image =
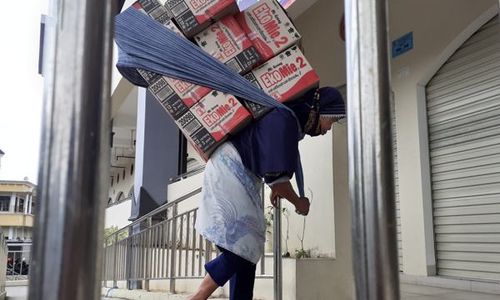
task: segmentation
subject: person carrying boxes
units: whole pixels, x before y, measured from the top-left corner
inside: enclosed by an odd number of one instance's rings
[[[275,108],[261,119],[248,126],[217,149],[206,164],[202,190],[202,199],[200,203],[196,225],[198,232],[218,247],[222,253],[216,258],[205,265],[207,273],[196,293],[188,299],[193,300],[207,299],[219,287],[230,281],[230,300],[252,300],[256,265],[263,254],[265,239],[265,221],[260,192],[260,185],[262,178],[271,188],[271,202],[275,207],[280,198],[284,198],[294,205],[298,214],[307,216],[310,204],[308,198],[298,196],[292,186],[290,180],[296,170],[298,155],[298,144],[305,134],[312,136],[323,135],[331,129],[333,123],[346,116],[344,102],[339,92],[335,88],[326,87],[310,91],[297,101],[286,103],[293,112],[280,108]],[[297,119],[301,129],[297,131]]]
[[[202,189],[202,195],[195,226],[198,233],[218,247],[222,254],[205,265],[207,274],[191,300],[206,299],[219,287],[230,281],[230,300],[252,300],[256,265],[263,255],[266,227],[260,189],[262,181],[272,188],[270,202],[276,206],[278,200],[284,198],[294,205],[298,215],[308,215],[310,200],[304,196],[302,172],[298,145],[305,135],[318,136],[327,133],[336,121],[345,117],[345,105],[341,95],[334,87],[317,88],[320,79],[297,45],[301,36],[275,0],[262,0],[235,17],[226,18],[211,26],[205,24],[196,29],[184,29],[185,34],[201,30],[195,38],[202,50],[184,38],[164,19],[153,21],[132,7],[116,18],[116,39],[120,54],[117,66],[123,76],[136,85],[146,87],[164,107],[203,158],[207,160]],[[173,81],[169,78],[189,82],[190,86],[210,87],[213,91],[201,99],[189,102],[181,95],[175,93]],[[290,181],[293,176],[297,178],[298,195],[294,190]],[[185,6],[181,5],[183,14],[174,14],[174,20],[184,16]],[[172,1],[170,9],[176,8],[182,1]],[[209,3],[226,3],[226,0],[214,0]],[[244,107],[248,112],[239,112]]]

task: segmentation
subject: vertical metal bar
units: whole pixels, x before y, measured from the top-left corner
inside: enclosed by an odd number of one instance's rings
[[[170,277],[171,274],[169,270],[169,266],[171,269],[171,265],[169,265],[171,252],[170,247],[171,249],[171,232],[170,234],[172,220],[168,220],[167,223],[166,236],[167,234],[166,239],[167,243],[166,244],[166,266],[165,268],[166,272],[166,276]]]
[[[192,213],[188,213],[186,217],[186,223],[187,221],[186,228],[186,242],[185,261],[185,274],[184,274],[187,278],[188,274],[188,270],[189,252],[190,246],[189,248],[190,238],[190,232],[191,228],[190,223],[190,214]]]
[[[103,250],[103,265],[102,270],[103,286],[106,287],[107,287],[107,267],[106,250],[106,246]]]
[[[127,250],[126,248],[125,255],[125,272],[124,276],[126,280],[126,285],[127,289],[131,289],[132,287],[132,283],[131,278],[133,273],[134,259],[133,243],[132,226],[130,226],[128,230],[128,236],[126,244]]]
[[[120,280],[120,276],[122,264],[121,257],[121,253],[122,247],[121,249],[121,244],[123,240],[117,243],[117,264],[116,275],[116,279],[117,281]]]
[[[138,256],[139,256],[138,261],[138,279],[143,279],[144,269],[144,234],[145,233],[141,232],[138,237],[138,247],[139,251]]]
[[[113,267],[112,265],[113,271],[113,287],[117,287],[117,274],[116,276],[117,270],[117,260],[118,242],[118,234],[115,233],[114,236],[113,253]]]
[[[390,108],[390,82],[388,54],[387,0],[358,0],[356,1],[346,1],[347,57],[347,82],[349,101],[347,106],[349,175],[350,181],[349,185],[351,201],[353,205],[353,257],[356,288],[357,299],[382,299],[386,300],[399,299],[399,285],[396,236],[396,223],[392,157],[392,142]]]
[[[166,243],[165,236],[165,224],[169,221],[163,221],[160,228],[160,242],[161,252],[160,259],[161,263],[160,274],[159,274],[161,278],[165,278],[166,277],[165,270],[165,254],[166,246],[165,248]]]
[[[199,238],[199,247],[198,264],[198,276],[202,276],[202,262],[203,244],[203,239],[200,233]]]
[[[209,262],[209,250],[210,252],[209,246],[209,242],[208,240],[204,240],[205,248],[204,246],[205,250],[204,256],[205,260],[205,264]]]
[[[161,272],[162,264],[161,266],[162,260],[161,262],[162,255],[161,257],[163,247],[162,246],[162,232],[163,234],[162,228],[163,224],[161,224],[157,226],[157,229],[156,238],[155,242],[157,246],[156,249],[157,247],[156,270],[156,278],[160,278],[161,276]]]
[[[151,260],[150,258],[151,263],[149,268],[150,270],[149,278],[152,279],[153,279],[155,275],[155,271],[157,263],[156,246],[157,242],[156,238],[157,232],[157,227],[153,227],[151,230],[151,246],[150,250],[151,254]]]
[[[156,226],[152,229],[151,236],[151,257],[150,262],[151,260],[150,270],[150,274],[149,278],[151,279],[155,278],[156,274],[157,258],[157,250],[156,252],[157,244],[157,226]]]
[[[265,185],[264,181],[262,181],[261,186],[261,197],[262,209],[265,210]],[[265,251],[261,259],[261,263],[260,268],[261,275],[264,275],[265,273]],[[267,232],[267,227],[266,230]]]
[[[153,261],[153,252],[152,254],[153,246],[153,228],[151,228],[152,221],[149,217],[147,223],[148,228],[146,232],[146,257],[145,261],[146,267],[144,271],[145,272],[144,277],[144,289],[149,292],[149,280],[151,277],[152,270],[151,265]]]
[[[133,267],[133,275],[131,279],[138,279],[139,275],[138,276],[139,264],[139,235],[135,235],[133,238],[132,249],[134,250],[133,253],[134,262]]]
[[[179,242],[178,257],[178,276],[182,276],[182,259],[183,237],[184,221],[184,217],[182,214],[179,218],[180,222]]]
[[[173,208],[172,209],[172,237],[171,254],[170,275],[170,291],[171,293],[175,293],[175,281],[176,273],[175,275],[176,257],[176,247],[177,243],[176,238],[177,234],[176,229],[177,231],[177,204],[174,204]]]
[[[273,240],[274,248],[274,271],[273,275],[274,287],[274,300],[282,300],[282,265],[281,242],[281,200],[277,200],[277,206],[274,210],[274,215],[273,223],[274,229],[273,236],[274,242]]]
[[[196,229],[195,227],[197,215],[197,211],[196,209],[193,213],[193,225],[192,244],[192,251],[191,256],[192,254],[191,261],[192,264],[191,269],[191,276],[193,276],[194,278],[195,272],[195,260],[196,242]]]
[[[110,100],[112,16],[116,1],[84,0],[79,1],[65,0],[51,0],[46,26],[46,48],[44,52],[44,76],[45,82],[38,193],[40,199],[34,229],[34,247],[29,292],[29,299],[63,299],[86,300],[99,299],[102,271],[102,262],[104,205],[108,190],[109,162],[109,106]]]

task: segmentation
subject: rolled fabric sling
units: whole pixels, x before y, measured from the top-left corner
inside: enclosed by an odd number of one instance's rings
[[[121,74],[132,83],[139,86],[148,87],[147,83],[138,72],[137,68],[153,72],[176,79],[181,80],[222,92],[230,94],[266,107],[280,107],[289,111],[295,116],[294,112],[285,105],[279,102],[234,71],[186,39],[179,36],[148,16],[131,7],[115,17],[115,40],[118,47],[119,58],[116,66]],[[301,162],[299,157],[295,174],[300,196],[304,197],[304,183]],[[301,131],[299,124],[297,123],[299,132]]]

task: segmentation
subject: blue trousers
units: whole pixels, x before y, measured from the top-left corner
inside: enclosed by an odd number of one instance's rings
[[[211,277],[219,286],[223,286],[226,282],[230,280],[230,300],[252,300],[255,277],[256,265],[245,259],[231,252],[221,248],[219,248],[222,253],[216,258],[205,265],[205,269],[209,273]]]

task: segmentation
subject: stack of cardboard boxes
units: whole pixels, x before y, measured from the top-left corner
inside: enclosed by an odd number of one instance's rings
[[[237,72],[280,102],[292,101],[319,84],[319,78],[297,45],[301,37],[281,6],[276,0],[261,0],[240,13],[235,0],[138,0],[134,6],[178,34],[195,42],[205,51]],[[148,89],[170,114],[189,141],[204,159],[208,159],[211,153],[232,134],[244,127],[254,118],[259,118],[269,110],[259,104],[239,99],[233,96],[143,70],[138,70],[149,85]]]

